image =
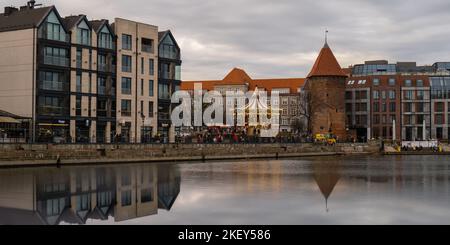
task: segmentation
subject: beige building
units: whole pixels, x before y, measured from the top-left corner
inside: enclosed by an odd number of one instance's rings
[[[158,74],[157,70],[158,64],[158,27],[142,23],[116,18],[113,25],[114,31],[117,36],[117,79],[118,83],[117,90],[117,132],[120,136],[122,141],[133,143],[149,142],[151,137],[155,135],[157,130],[157,115],[158,103],[157,99],[158,79]]]

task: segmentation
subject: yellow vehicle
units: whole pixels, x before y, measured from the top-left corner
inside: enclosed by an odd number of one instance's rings
[[[329,145],[333,145],[337,143],[336,139],[334,138],[329,138],[328,137],[327,142]]]
[[[324,134],[317,134],[314,136],[315,142],[325,142],[327,140]]]

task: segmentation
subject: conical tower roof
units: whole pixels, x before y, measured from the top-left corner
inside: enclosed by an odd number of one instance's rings
[[[326,42],[324,46],[321,50],[317,59],[311,71],[307,77],[307,78],[316,77],[337,76],[342,77],[346,77],[346,75],[343,71],[327,42]]]

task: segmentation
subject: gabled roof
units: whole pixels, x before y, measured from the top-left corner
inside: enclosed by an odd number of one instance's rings
[[[114,31],[112,27],[109,25],[109,21],[104,19],[100,20],[95,20],[89,21],[89,23],[94,31],[97,33],[99,33],[105,24],[107,27],[112,35],[114,35]]]
[[[168,30],[164,31],[158,32],[158,39],[159,39],[158,43],[161,44],[161,43],[168,34],[170,36],[177,47],[179,50],[179,46],[176,40],[170,30]]]
[[[230,72],[229,72],[225,78],[224,77],[223,82],[231,84],[237,84],[235,83],[241,84],[250,83],[252,80],[248,74],[243,70],[239,68],[235,68]]]
[[[332,51],[328,45],[328,43],[325,43],[324,47],[322,48],[316,61],[311,71],[307,77],[308,78],[314,77],[331,76],[347,77],[347,76],[343,71]]]
[[[45,7],[30,9],[25,9],[16,11],[8,15],[0,14],[0,32],[19,30],[30,29],[36,27],[38,27],[51,11],[54,10],[57,12],[54,6],[48,6],[50,7]]]
[[[84,17],[80,15],[76,16],[68,16],[64,18],[63,17],[63,22],[66,27],[70,30],[74,28],[81,20]]]

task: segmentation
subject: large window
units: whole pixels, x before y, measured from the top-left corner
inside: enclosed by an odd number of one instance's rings
[[[149,80],[149,96],[152,97],[154,96],[154,80]]]
[[[444,112],[444,102],[436,102],[435,105],[435,112]]]
[[[64,99],[60,97],[46,96],[40,96],[38,102],[38,110],[40,115],[55,116],[62,116],[66,114],[66,108]]]
[[[78,25],[77,32],[77,42],[78,44],[87,45],[91,45],[91,32],[88,26],[85,21],[83,21]]]
[[[122,191],[121,194],[121,205],[122,207],[129,206],[132,204],[132,199],[131,199],[132,194],[131,190],[126,190],[128,191]]]
[[[44,48],[44,63],[48,65],[63,66],[67,67],[69,65],[68,50],[63,48],[48,47],[48,46]]]
[[[121,100],[121,115],[123,116],[127,116],[127,117],[131,116],[131,100]]]
[[[169,85],[167,84],[159,84],[158,87],[158,98],[161,99],[170,99],[169,89]]]
[[[98,82],[97,93],[100,95],[105,95],[106,93],[106,84],[107,78],[105,77],[98,77]]]
[[[68,40],[68,36],[60,22],[56,14],[52,11],[48,16],[44,23],[41,26],[39,30],[39,37],[41,38],[58,41],[67,42]]]
[[[394,78],[390,78],[389,81],[389,86],[395,86],[396,84],[396,80]]]
[[[161,43],[159,53],[160,57],[170,59],[179,59],[179,52],[177,47],[172,39],[170,35],[167,35]]]
[[[65,77],[63,73],[53,72],[44,71],[40,71],[39,74],[40,79],[39,80],[39,88],[43,90],[62,91],[66,90],[65,89],[65,85],[64,87],[65,81]]]
[[[131,72],[132,70],[132,60],[131,56],[126,55],[122,55],[122,72]]]
[[[123,34],[122,35],[122,49],[127,50],[131,50],[132,48],[132,37],[131,35]]]
[[[413,98],[413,91],[409,90],[405,91],[404,92],[404,99],[408,100],[412,100]]]
[[[150,101],[149,101],[148,116],[149,118],[153,118],[154,112],[154,107],[153,109],[154,105],[154,102]]]
[[[76,91],[77,93],[81,93],[82,91],[82,76],[81,74],[77,74],[76,77]]]
[[[113,45],[112,36],[109,31],[109,30],[105,25],[100,32],[99,34],[98,41],[98,46],[101,48],[109,49],[113,49]]]
[[[154,61],[153,59],[149,59],[149,75],[154,75]]]
[[[375,100],[379,100],[380,96],[380,92],[376,90],[374,91],[373,92],[373,99]]]
[[[106,55],[100,55],[99,53],[98,57],[97,66],[98,71],[105,72],[109,71],[108,70],[107,58]]]
[[[121,88],[122,94],[131,94],[131,78],[123,77],[122,76]]]
[[[387,93],[389,94],[389,98],[390,100],[394,100],[396,97],[396,91],[395,90],[391,90]]]

